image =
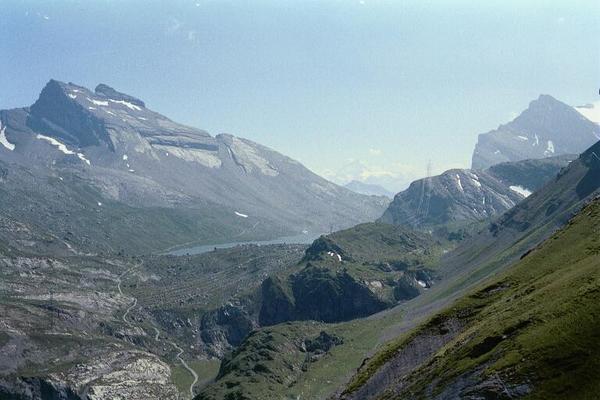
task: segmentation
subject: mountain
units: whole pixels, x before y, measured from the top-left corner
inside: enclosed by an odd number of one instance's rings
[[[499,276],[489,280],[416,328],[399,337],[365,363],[347,387],[340,399],[422,398],[441,399],[507,399],[528,398],[551,399],[592,399],[597,397],[600,379],[600,346],[598,341],[597,318],[600,313],[600,245],[597,228],[600,223],[600,198],[596,198],[563,228]]]
[[[393,191],[404,190],[414,178],[416,170],[403,171],[403,170],[393,166],[387,166],[383,167],[379,165],[354,159],[332,171],[326,171],[324,176],[332,181],[341,185],[347,185],[353,181],[357,181],[369,185],[376,185]]]
[[[444,225],[457,225],[470,222],[488,220],[506,211],[551,179],[576,156],[565,155],[538,160],[529,160],[501,163],[482,171],[474,170],[453,169],[436,176],[415,181],[404,191],[397,194],[380,219],[383,222],[397,225],[401,224],[416,227],[428,227]]]
[[[405,227],[374,223],[366,223],[319,238],[307,249],[301,263],[268,278],[262,284],[260,296],[259,328],[250,333],[236,348],[224,357],[215,383],[200,392],[198,399],[213,400],[226,398],[247,399],[268,399],[297,398],[289,390],[300,380],[303,372],[309,371],[317,361],[327,362],[331,360],[329,352],[334,348],[354,347],[362,339],[358,330],[356,341],[348,337],[348,332],[359,323],[359,318],[368,316],[420,295],[428,290],[437,278],[431,268],[442,253],[441,246],[426,233],[413,231]],[[305,398],[318,398],[308,393]],[[332,373],[338,370],[329,368]]]
[[[360,194],[380,196],[384,196],[390,198],[392,198],[394,194],[383,187],[379,185],[375,184],[371,184],[355,180],[353,180],[350,182],[343,186],[352,191]]]
[[[535,258],[538,269],[532,279],[510,281],[507,287],[488,281],[511,271],[511,265],[536,254],[538,245],[549,238],[600,193],[600,141],[582,154],[542,187],[450,250],[441,248],[442,256],[422,271],[432,274],[433,279],[418,295],[402,301],[396,306],[365,318],[331,324],[299,322],[290,322],[260,329],[251,334],[224,362],[216,381],[201,391],[198,399],[209,400],[230,397],[244,399],[262,398],[266,399],[293,398],[330,398],[341,386],[347,388],[336,395],[347,399],[395,398],[396,382],[402,383],[405,376],[418,378],[421,367],[425,368],[426,386],[419,386],[420,380],[411,386],[417,393],[430,387],[442,387],[452,376],[445,374],[474,364],[489,346],[497,345],[498,333],[487,334],[501,323],[500,336],[512,334],[529,327],[519,325],[520,314],[543,308],[542,318],[531,317],[537,335],[545,330],[544,322],[553,320],[552,311],[562,302],[578,308],[578,288],[585,284],[595,294],[596,277],[593,266],[597,264],[596,210],[584,209],[580,216],[594,215],[593,220],[585,223],[585,229],[577,232],[564,242],[568,249],[567,253],[559,236],[546,241],[553,246],[551,259],[543,254]],[[450,307],[454,301],[472,293],[480,284],[484,290],[476,298],[494,300],[506,293],[498,303],[506,312],[499,317],[492,311],[480,315],[477,302],[465,309]],[[474,354],[458,364],[443,364],[443,368],[428,369],[441,355],[457,346],[466,346],[466,350],[455,355]],[[579,357],[577,341],[560,337],[546,342],[557,351],[563,347],[567,350],[553,364],[561,365],[562,356],[575,348],[575,358]],[[303,344],[320,336],[320,332],[337,337],[334,344],[314,353]],[[593,321],[595,298],[590,296],[591,301],[581,308],[581,326],[590,327]],[[561,288],[562,276],[568,280],[570,289],[560,292],[556,299],[552,299],[552,290]],[[476,340],[469,340],[471,332],[463,323],[476,324],[481,331]],[[359,236],[351,235],[354,246],[364,243],[366,249],[378,250]],[[319,249],[340,254],[332,242],[326,242],[327,246],[313,246],[313,250]],[[542,283],[545,287],[542,296],[529,303],[531,291],[535,292]],[[561,266],[568,268],[563,275],[552,275],[552,271]],[[454,382],[470,384],[470,374],[463,379],[461,375]],[[530,263],[520,269],[525,274],[536,269]],[[577,268],[581,259],[585,259],[586,269],[578,273]],[[448,378],[442,381],[428,380],[439,373]],[[591,344],[588,330],[580,343]],[[568,328],[568,314],[562,314],[562,324]],[[443,346],[456,338],[456,346],[449,349]],[[479,391],[478,396],[464,398],[503,398],[495,396],[485,397]],[[503,361],[519,361],[509,353]],[[479,315],[486,316],[485,323],[477,324]],[[415,398],[431,398],[432,394],[427,392]],[[348,383],[347,376],[355,373],[358,367],[358,374]],[[512,304],[519,304],[519,309],[510,314]],[[453,392],[444,398],[461,398]],[[456,318],[445,319],[454,309]],[[403,392],[401,398],[412,398],[411,394]],[[581,351],[588,357],[589,353],[584,345]],[[389,281],[380,275],[385,288]],[[571,357],[564,361],[570,366]],[[360,272],[360,258],[356,266]],[[454,337],[457,328],[460,336]]]
[[[435,279],[430,268],[441,252],[438,244],[426,233],[416,232],[404,227],[373,223],[366,223],[319,238],[307,249],[304,259],[291,275],[271,277],[263,282],[259,320],[261,327],[292,320],[311,320],[334,322],[363,317],[392,306],[398,302],[418,296]]]
[[[585,151],[545,185],[512,208],[489,223],[470,239],[462,243],[442,260],[441,267],[444,275],[462,279],[461,284],[478,279],[486,273],[502,268],[547,238],[556,230],[561,227],[591,199],[600,192],[600,140]]]
[[[82,210],[81,217],[90,221],[103,213],[114,216],[117,209],[143,214],[136,223],[138,240],[151,233],[153,244],[163,242],[166,247],[193,240],[207,243],[278,236],[303,231],[323,232],[333,226],[340,228],[375,219],[387,205],[384,199],[361,195],[336,185],[312,173],[298,162],[254,142],[226,134],[213,136],[202,130],[181,125],[147,108],[143,101],[101,83],[93,92],[79,85],[51,80],[31,107],[0,111],[0,160],[7,175],[1,188],[13,194],[11,201],[3,210],[4,214],[20,213],[32,223],[39,219],[38,207],[27,207],[29,195],[11,175],[25,174],[37,190],[32,191],[41,204],[46,228],[57,226],[56,236],[63,237],[77,227],[64,227],[62,216],[72,208]],[[93,237],[105,249],[128,245],[126,237],[105,232]],[[54,192],[59,199],[52,210],[42,204],[48,190]],[[160,225],[173,226],[185,225],[170,241],[173,231],[161,234]],[[121,218],[110,218],[115,231],[128,230]],[[87,202],[68,192],[74,190],[87,192]],[[158,221],[152,221],[152,213],[160,216]],[[70,184],[77,181],[77,190]]]
[[[594,106],[587,106],[575,108],[561,102],[548,95],[541,95],[538,99],[531,102],[528,108],[512,121],[499,127],[495,130],[479,135],[472,159],[472,169],[483,169],[502,162],[544,158],[555,155],[580,153],[600,139],[600,126],[594,119]]]

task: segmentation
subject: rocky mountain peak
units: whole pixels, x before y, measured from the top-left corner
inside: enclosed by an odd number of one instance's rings
[[[600,138],[600,127],[576,109],[548,95],[540,95],[537,99],[531,102],[526,110],[513,120],[506,124],[501,125],[496,129],[480,135],[472,158],[472,167],[476,169],[483,169],[502,162],[517,161],[528,159],[539,159],[559,155],[580,153],[590,146]]]
[[[549,95],[542,94],[535,100],[531,101],[527,109],[522,112],[516,120],[522,120],[526,119],[529,123],[534,123],[542,125],[550,121],[565,117],[565,115],[572,118],[574,117],[579,118],[578,113],[570,106],[560,101]]]
[[[104,144],[114,151],[113,144],[105,128],[103,120],[92,113],[75,100],[79,93],[89,99],[90,92],[85,88],[71,83],[66,83],[51,79],[42,90],[38,99],[31,107],[27,121],[27,125],[36,132],[42,132],[46,135],[57,138],[67,143],[80,147],[95,146]]]
[[[539,99],[533,100],[530,104],[530,108],[532,105],[539,104],[555,105],[562,106],[566,105],[552,96],[547,94],[540,94],[538,98]]]

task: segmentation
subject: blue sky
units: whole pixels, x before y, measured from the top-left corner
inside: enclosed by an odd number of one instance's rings
[[[225,132],[252,139],[299,160],[314,171],[327,176],[368,177],[397,189],[406,181],[424,175],[430,159],[435,173],[451,167],[467,167],[478,135],[510,120],[543,92],[573,105],[597,101],[600,82],[600,2],[594,1],[341,1],[89,1],[3,1],[0,13],[0,109],[31,104],[50,77],[94,88],[99,81],[143,99],[149,107],[181,122],[205,129],[214,134]]]

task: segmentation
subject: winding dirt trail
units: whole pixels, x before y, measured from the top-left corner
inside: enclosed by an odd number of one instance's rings
[[[160,339],[160,332],[153,322],[150,322],[155,333],[154,340],[157,341],[163,341],[170,345],[178,351],[176,358],[191,375],[193,380],[189,388],[190,399],[193,399],[194,395],[194,388],[197,383],[199,378],[196,372],[189,366],[185,360],[181,357],[184,351],[178,344],[172,341]],[[129,297],[133,298],[133,302],[126,310],[122,316],[122,319],[128,326],[138,328],[143,331],[143,328],[135,325],[127,319],[127,317],[131,310],[137,305],[138,299],[135,297],[130,295]],[[120,274],[117,281],[117,288],[120,295],[125,296],[121,286],[122,278],[133,270],[141,266],[143,264],[139,263]]]
[[[193,370],[181,356],[183,354],[184,350],[178,345],[175,342],[169,341],[166,342],[172,345],[172,346],[178,350],[178,355],[177,353],[176,358],[180,361],[183,366],[192,376],[193,377],[193,381],[190,385],[189,390],[191,398],[195,397],[194,396],[194,392],[193,391],[194,387],[198,381],[198,377],[197,373]]]

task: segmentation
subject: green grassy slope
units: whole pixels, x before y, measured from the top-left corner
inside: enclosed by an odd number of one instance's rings
[[[600,389],[600,242],[600,199],[585,208],[565,227],[505,272],[482,286],[418,328],[402,336],[370,360],[349,384],[343,397],[348,399],[385,398],[455,398],[468,395],[491,396],[482,398],[581,399],[595,399]],[[420,358],[409,355],[416,349],[426,350],[428,343],[431,347],[430,356]],[[408,374],[399,367],[400,361],[418,364]]]
[[[295,313],[289,318],[301,320],[261,328],[250,335],[223,363],[217,381],[201,391],[200,399],[298,399],[314,399],[327,397],[348,378],[360,364],[365,354],[377,348],[382,330],[402,318],[400,314],[392,311],[386,316],[380,316],[375,319],[352,319],[352,315],[368,315],[367,305],[374,301],[381,302],[381,309],[397,303],[394,297],[394,288],[401,282],[409,282],[417,295],[426,290],[419,286],[416,279],[429,279],[419,274],[432,273],[444,246],[429,235],[401,227],[377,223],[369,223],[319,238],[308,249],[302,262],[277,274],[278,278],[268,278],[269,286],[262,293],[263,308],[269,306],[281,313],[281,302],[288,301],[291,308],[296,307]],[[316,355],[305,349],[303,343],[318,336],[322,331],[341,339],[340,343]],[[308,321],[310,310],[317,310],[321,320],[337,321],[351,319],[345,322],[331,323]],[[330,253],[340,254],[342,261]]]
[[[288,322],[256,331],[234,352],[224,361],[216,382],[203,389],[196,400],[244,399],[249,400],[259,399],[270,400],[293,399],[318,399],[327,397],[347,379],[360,364],[365,354],[377,346],[381,329],[392,321],[388,317],[375,320],[361,319],[335,324],[328,324],[311,321]],[[306,341],[318,338],[322,331],[341,340],[326,351],[307,350]]]
[[[307,250],[302,263],[276,278],[267,279],[262,286],[262,305],[259,319],[262,326],[293,320],[315,320],[327,322],[337,322],[369,315],[419,295],[433,281],[435,274],[433,269],[442,252],[442,243],[436,241],[428,234],[418,232],[402,227],[379,223],[368,223],[318,238]]]

